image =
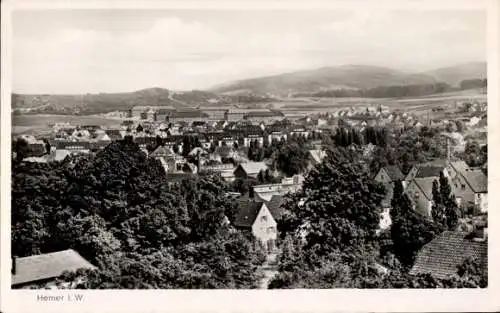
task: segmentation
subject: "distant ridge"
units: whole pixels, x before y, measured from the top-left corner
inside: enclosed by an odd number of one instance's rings
[[[232,94],[241,92],[285,96],[291,93],[312,92],[335,89],[359,89],[372,88],[381,86],[431,84],[442,82],[455,86],[465,79],[486,78],[486,62],[475,62],[418,73],[408,73],[384,67],[364,65],[345,65],[333,67],[326,67],[310,70],[306,70],[264,77],[241,80],[220,85],[209,90],[213,93]]]

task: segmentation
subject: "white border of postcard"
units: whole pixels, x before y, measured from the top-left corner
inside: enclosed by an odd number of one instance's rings
[[[1,20],[2,25],[1,122],[1,261],[0,310],[5,313],[22,312],[116,312],[332,312],[336,311],[399,312],[483,312],[500,310],[500,283],[498,267],[500,257],[499,226],[496,205],[500,204],[500,197],[493,191],[500,190],[498,181],[500,166],[495,160],[500,160],[498,142],[499,74],[500,0],[469,0],[421,1],[405,0],[388,1],[383,0],[327,1],[290,1],[286,0],[228,1],[121,1],[117,0],[99,1],[38,1],[2,1]],[[489,288],[481,290],[452,290],[448,289],[420,290],[351,290],[346,289],[326,290],[198,290],[192,291],[180,290],[164,291],[160,290],[140,291],[125,290],[87,291],[30,291],[10,289],[10,140],[11,122],[10,116],[11,74],[11,53],[10,49],[11,13],[14,9],[35,9],[130,8],[194,9],[289,10],[354,8],[395,8],[412,10],[429,9],[436,10],[447,9],[458,10],[487,9],[488,39],[488,79],[489,125],[488,134],[490,159],[489,174],[490,206],[489,249]],[[65,301],[56,303],[38,302],[37,295],[41,294],[48,295],[83,295],[83,300],[78,302]]]

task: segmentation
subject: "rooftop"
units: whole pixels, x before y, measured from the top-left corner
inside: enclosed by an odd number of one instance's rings
[[[439,278],[444,278],[457,273],[457,266],[461,265],[466,258],[471,257],[476,259],[481,263],[487,266],[487,241],[478,242],[468,239],[468,233],[462,232],[445,231],[440,235],[423,247],[418,254],[414,265],[410,272],[411,275],[429,273]]]
[[[84,268],[93,269],[96,267],[82,257],[75,251],[71,249],[62,251],[19,258],[18,258],[15,265],[16,269],[16,273],[12,275],[12,285],[16,285],[39,281],[59,277],[64,271],[76,271],[77,269]]]

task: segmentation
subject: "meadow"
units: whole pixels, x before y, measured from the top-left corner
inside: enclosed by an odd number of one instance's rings
[[[12,116],[12,133],[17,135],[22,134],[42,134],[50,131],[50,125],[56,123],[62,123],[67,122],[73,125],[100,125],[110,127],[120,125],[121,120],[104,118],[104,117],[92,115],[85,116],[67,115],[36,114],[35,114],[29,115],[16,115]]]

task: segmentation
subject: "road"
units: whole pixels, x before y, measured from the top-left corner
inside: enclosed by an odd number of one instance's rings
[[[268,289],[268,285],[272,278],[276,275],[278,271],[277,270],[278,266],[277,265],[277,253],[271,253],[267,258],[265,262],[261,265],[260,269],[263,273],[263,277],[262,277],[259,285],[259,289]]]

